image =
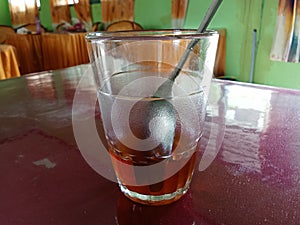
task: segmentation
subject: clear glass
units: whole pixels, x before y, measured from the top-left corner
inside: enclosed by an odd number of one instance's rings
[[[213,31],[197,34],[195,30],[158,30],[154,31],[104,32],[91,33],[86,36],[90,60],[93,67],[101,113],[102,122],[108,144],[108,148],[121,191],[132,200],[143,204],[154,205],[168,204],[177,200],[187,192],[191,181],[197,155],[198,145],[202,132],[202,124],[204,120],[206,105],[215,59],[218,40],[218,34]],[[192,47],[180,73],[173,82],[169,79],[189,44],[196,40],[196,45]],[[167,92],[157,90],[171,90]]]

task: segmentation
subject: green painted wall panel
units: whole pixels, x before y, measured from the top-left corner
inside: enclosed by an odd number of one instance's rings
[[[52,26],[51,13],[50,0],[40,0],[41,5],[39,13],[40,15],[40,19],[41,23],[47,30],[51,31],[53,29]]]
[[[135,12],[134,18],[136,22],[142,25],[144,29],[159,29],[170,28],[171,20],[171,0],[135,0]]]
[[[93,23],[97,22],[101,22],[102,20],[102,11],[101,4],[93,4],[91,5],[92,19]]]
[[[11,26],[11,19],[9,9],[8,1],[6,0],[0,0],[0,25],[6,25]]]

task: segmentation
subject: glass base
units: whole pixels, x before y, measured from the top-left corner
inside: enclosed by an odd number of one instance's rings
[[[174,192],[161,195],[147,195],[136,192],[130,190],[125,186],[119,183],[119,186],[121,190],[125,195],[127,197],[133,201],[139,203],[147,205],[151,205],[156,206],[169,204],[178,200],[188,191],[190,185],[191,179],[189,179],[186,183],[184,187],[178,189]]]

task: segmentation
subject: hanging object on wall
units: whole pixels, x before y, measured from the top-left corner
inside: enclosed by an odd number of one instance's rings
[[[134,21],[134,0],[101,0],[102,12],[102,21],[105,25],[105,27],[114,22],[124,20]]]
[[[179,28],[183,28],[185,20],[188,3],[188,0],[172,0],[171,20],[171,25],[173,29]]]
[[[290,62],[300,62],[300,1],[294,0],[279,0],[277,19],[275,29],[275,33],[273,41],[273,44],[270,56],[271,60]]]
[[[30,24],[30,23],[34,24],[36,16],[38,16],[38,10],[36,2],[36,0],[8,0],[10,12],[12,24],[15,27],[26,24]]]

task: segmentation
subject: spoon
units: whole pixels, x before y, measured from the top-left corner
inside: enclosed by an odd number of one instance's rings
[[[157,100],[147,101],[139,101],[132,107],[129,118],[129,122],[132,133],[137,137],[141,139],[145,139],[151,136],[157,137],[160,144],[155,149],[148,151],[142,151],[138,153],[136,161],[139,161],[139,156],[141,160],[146,156],[154,159],[151,163],[159,162],[161,159],[170,155],[174,146],[173,145],[174,139],[181,133],[177,132],[176,133],[177,119],[176,111],[173,105],[165,99],[172,96],[172,87],[176,78],[180,73],[190,53],[199,40],[195,39],[189,43],[186,50],[168,79],[162,84],[161,84],[152,97],[157,98]],[[201,33],[206,30],[207,27],[223,0],[213,0],[207,12],[196,33]],[[162,191],[163,185],[163,181],[155,184],[150,185],[149,188],[151,192],[157,192]],[[136,181],[145,181],[146,177],[136,174]],[[154,124],[150,129],[149,124],[155,118]],[[164,132],[165,136],[160,135],[162,129]]]
[[[163,98],[170,97],[173,84],[176,78],[180,73],[190,53],[198,42],[199,40],[197,39],[193,39],[189,44],[183,55],[168,79],[168,80],[163,83],[157,90],[154,95],[156,97],[161,97]],[[196,33],[201,33],[205,31],[216,12],[221,4],[223,0],[213,0],[213,1],[210,6],[205,15],[205,16],[197,30]]]

